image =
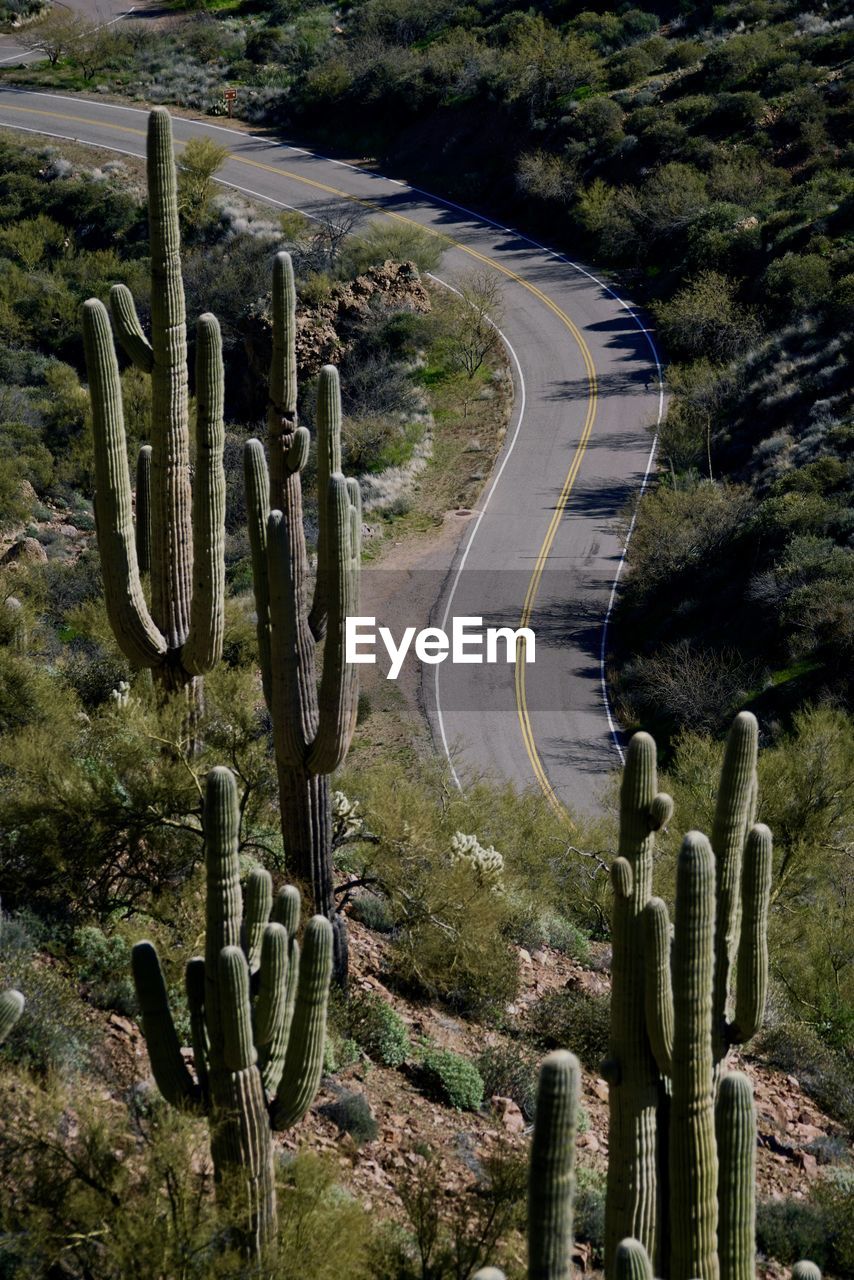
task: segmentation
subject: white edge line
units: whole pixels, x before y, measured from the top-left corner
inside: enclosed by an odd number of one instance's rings
[[[607,636],[620,579],[637,517],[638,507],[648,484],[658,446],[659,431],[664,411],[664,383],[660,356],[651,333],[631,304],[601,279],[562,253],[523,233],[451,200],[436,195],[422,188],[390,179],[373,171],[283,142],[270,141],[259,136],[185,117],[174,117],[174,119],[256,142],[268,147],[280,147],[294,153],[347,168],[361,174],[391,182],[447,208],[459,211],[506,234],[515,236],[566,265],[600,287],[623,308],[646,339],[655,365],[659,389],[659,402],[656,428],[636,504],[615,574],[601,632],[600,649],[600,681],[603,705],[614,749],[623,763],[624,755],[607,686],[605,663]],[[97,102],[89,99],[14,88],[11,92],[31,93],[36,96],[75,102],[84,102],[91,106],[144,114],[146,109]],[[518,424],[511,445],[493,481],[465,549],[464,558],[468,555],[474,536],[518,434]],[[521,380],[521,366],[515,352],[500,329],[500,336],[511,352]],[[258,194],[221,179],[223,183],[249,194]],[[296,208],[260,195],[260,198],[290,208]],[[448,755],[454,780],[460,785]],[[443,627],[448,615],[447,608],[443,618]],[[109,146],[101,149],[121,151]],[[522,378],[523,408],[525,392]],[[443,730],[443,743],[448,754]],[[23,130],[36,133],[40,130]]]
[[[520,391],[517,424],[508,445],[504,448],[502,460],[494,475],[470,532],[455,572],[440,624],[441,630],[445,629],[457,588],[475,537],[497,486],[518,440],[526,409],[526,386],[520,361],[514,348],[502,330],[487,317],[488,321],[496,331],[510,354],[516,369]],[[452,779],[459,791],[464,790],[453,763],[446,734],[440,699],[440,663],[435,666],[435,697],[437,718],[443,747],[450,769]],[[430,278],[459,296],[461,291],[432,273],[427,273]]]

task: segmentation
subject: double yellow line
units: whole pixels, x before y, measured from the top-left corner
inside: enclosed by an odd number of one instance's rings
[[[567,314],[538,287],[505,265],[469,246],[448,238],[441,232],[401,213],[387,210],[370,199],[360,198],[340,189],[285,169],[230,152],[229,159],[351,202],[393,220],[410,225],[447,241],[452,246],[522,286],[548,308],[571,334],[581,354],[588,380],[588,394],[584,425],[529,582],[520,621],[521,628],[529,626],[535,607],[544,569],[576,480],[592,432],[598,397],[596,369],[591,354],[582,334]],[[553,788],[537,749],[527,702],[524,639],[517,642],[515,673],[515,691],[517,712],[525,748],[535,776],[550,806],[561,819],[569,823],[569,815]],[[126,126],[32,108],[15,107],[3,102],[1,109],[21,114],[84,124],[132,136],[145,137],[145,131]]]

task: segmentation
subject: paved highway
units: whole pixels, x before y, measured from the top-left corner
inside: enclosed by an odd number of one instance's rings
[[[370,216],[415,222],[450,239],[438,277],[487,268],[500,274],[504,300],[502,332],[510,352],[517,395],[504,447],[475,511],[460,523],[465,528],[452,563],[442,577],[430,622],[450,631],[454,616],[481,616],[487,626],[531,627],[537,637],[534,663],[438,666],[426,669],[425,700],[438,748],[449,753],[461,781],[472,770],[541,787],[555,809],[593,811],[603,781],[618,762],[622,740],[611,718],[602,676],[608,616],[624,550],[615,517],[640,494],[652,463],[650,426],[659,421],[663,405],[659,366],[652,337],[627,304],[588,271],[518,233],[398,181],[297,148],[218,125],[175,118],[176,146],[193,136],[209,135],[230,148],[220,176],[230,185],[270,204],[316,214],[326,205],[353,199],[368,207]],[[136,156],[144,155],[146,112],[76,97],[0,89],[0,125],[85,143]]]

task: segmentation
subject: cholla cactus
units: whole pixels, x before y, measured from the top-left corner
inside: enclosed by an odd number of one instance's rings
[[[153,1076],[165,1099],[177,1107],[205,1114],[209,1118],[212,1157],[218,1181],[246,1208],[241,1239],[247,1256],[260,1257],[276,1234],[276,1207],[271,1130],[290,1128],[306,1113],[318,1089],[323,1063],[328,992],[332,965],[332,929],[326,918],[314,917],[305,930],[302,955],[296,940],[300,909],[300,894],[289,885],[274,896],[270,875],[258,867],[249,874],[244,898],[240,885],[238,843],[239,811],[236,783],[228,768],[215,768],[207,777],[204,819],[207,880],[205,956],[189,960],[186,973],[195,1077],[185,1061],[174,1025],[158,955],[150,941],[137,944],[132,952],[133,972]]]
[[[503,883],[504,861],[503,856],[492,846],[482,847],[474,834],[465,834],[458,831],[451,837],[450,858],[453,865],[464,863],[470,867],[479,884],[496,892],[503,892]]]
[[[130,684],[126,681],[120,681],[117,687],[111,691],[110,697],[114,705],[118,708],[127,708],[130,703]]]
[[[359,802],[350,800],[343,791],[337,790],[331,794],[331,808],[333,827],[333,843],[338,844],[358,834],[364,828],[364,820],[361,815]]]

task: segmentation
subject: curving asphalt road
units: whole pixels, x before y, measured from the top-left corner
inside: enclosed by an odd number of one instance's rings
[[[641,492],[652,465],[649,427],[660,419],[663,402],[659,363],[651,336],[630,306],[583,268],[520,234],[408,185],[301,149],[213,124],[175,118],[176,144],[207,134],[230,147],[221,175],[225,182],[267,203],[314,213],[345,198],[368,205],[371,216],[415,222],[451,239],[438,274],[441,279],[476,267],[500,272],[504,299],[502,334],[510,350],[516,393],[513,416],[498,463],[475,511],[460,520],[464,528],[453,562],[437,580],[431,622],[450,632],[454,616],[482,617],[487,626],[530,626],[536,635],[534,663],[425,667],[424,696],[435,737],[461,781],[474,772],[540,786],[556,810],[595,811],[600,786],[621,755],[620,735],[612,720],[602,676],[609,613],[625,550],[614,519]],[[146,112],[73,97],[5,89],[0,90],[0,125],[86,143],[136,156],[144,155]]]

